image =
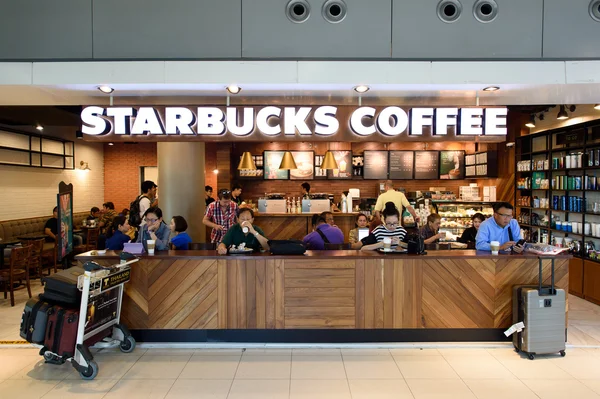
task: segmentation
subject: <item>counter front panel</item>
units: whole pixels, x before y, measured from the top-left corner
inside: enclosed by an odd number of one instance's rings
[[[513,255],[495,257],[470,251],[437,251],[425,256],[385,256],[357,251],[309,251],[308,256],[215,256],[215,251],[171,251],[154,256],[145,256],[133,266],[131,282],[126,285],[122,314],[123,321],[130,329],[207,330],[259,329],[264,330],[313,329],[417,329],[421,331],[441,329],[504,329],[512,324],[512,286],[519,284],[537,284],[538,261],[536,257]],[[568,289],[568,257],[558,257],[556,261],[556,286]],[[77,257],[81,261],[92,259],[102,264],[112,264],[119,261],[110,250],[105,256],[91,256],[87,253]],[[543,261],[545,283],[550,283],[550,260]]]

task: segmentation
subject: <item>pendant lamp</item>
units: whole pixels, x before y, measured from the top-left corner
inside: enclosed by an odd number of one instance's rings
[[[328,169],[339,169],[337,163],[333,154],[330,150],[328,150],[325,155],[321,165],[320,168],[325,170]]]
[[[240,162],[237,169],[240,170],[255,170],[257,169],[250,152],[244,152],[242,155]]]
[[[283,156],[279,169],[289,170],[292,169],[298,169],[292,154],[288,151],[286,151]]]

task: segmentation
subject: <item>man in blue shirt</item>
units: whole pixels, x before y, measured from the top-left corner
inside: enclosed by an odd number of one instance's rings
[[[498,241],[500,244],[500,251],[508,251],[512,248],[513,252],[520,253],[524,250],[523,246],[515,245],[520,238],[520,228],[518,223],[513,217],[513,207],[510,203],[504,202],[500,202],[493,205],[494,214],[492,218],[489,218],[483,222],[481,224],[476,237],[476,250],[491,251],[490,244],[491,241]]]
[[[319,215],[317,221],[316,230],[304,237],[303,241],[307,248],[313,250],[325,250],[325,241],[324,237],[327,239],[328,243],[335,244],[342,244],[344,241],[344,236],[342,231],[338,227],[330,225],[328,220],[330,217],[330,222],[333,223],[333,215],[329,212],[324,212]]]

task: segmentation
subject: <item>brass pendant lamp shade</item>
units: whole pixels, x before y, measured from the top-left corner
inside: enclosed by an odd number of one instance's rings
[[[244,152],[241,159],[237,169],[240,170],[255,170],[257,169],[250,152]]]
[[[292,154],[288,151],[286,151],[282,159],[279,169],[289,170],[292,169],[298,169]]]
[[[331,151],[327,151],[325,155],[322,163],[320,167],[322,169],[338,169],[338,165]]]

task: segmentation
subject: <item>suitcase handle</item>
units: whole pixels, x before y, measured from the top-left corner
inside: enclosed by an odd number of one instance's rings
[[[538,291],[539,295],[556,295],[555,284],[555,258],[546,258],[539,257],[539,280]],[[543,259],[549,259],[551,262],[551,288],[549,294],[544,294],[544,291],[542,287],[543,279]]]

